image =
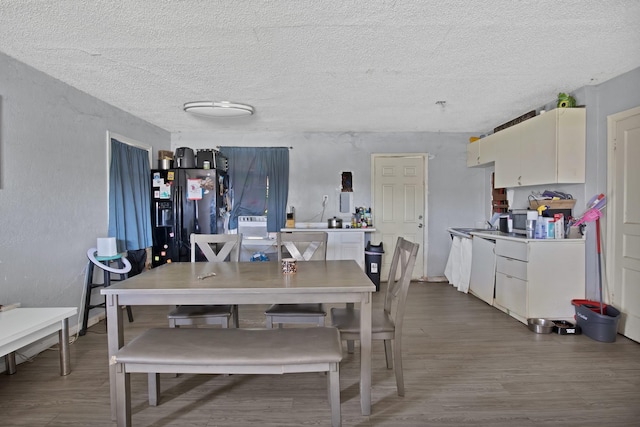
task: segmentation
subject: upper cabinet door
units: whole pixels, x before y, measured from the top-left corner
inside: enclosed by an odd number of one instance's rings
[[[556,126],[556,118],[554,114],[543,114],[530,119],[522,123],[518,130],[520,137],[520,153],[521,175],[519,185],[523,186],[530,185],[539,185],[557,182],[557,149]]]
[[[472,142],[467,145],[467,167],[471,167],[480,165],[480,140]]]
[[[493,135],[494,139],[495,165],[494,188],[505,188],[519,186],[522,178],[520,158],[520,137],[517,126],[513,126],[502,130]]]
[[[570,108],[568,109],[557,109],[557,124],[556,132],[558,144],[557,149],[558,162],[557,183],[585,183],[586,153],[586,108]]]
[[[468,144],[467,149],[467,167],[484,166],[493,163],[495,160],[495,145],[496,140],[495,136],[491,135]]]

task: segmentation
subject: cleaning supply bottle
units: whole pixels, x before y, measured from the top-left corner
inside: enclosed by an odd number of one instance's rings
[[[526,229],[526,237],[530,239],[535,238],[535,231],[536,223],[538,218],[538,214],[537,211],[533,210],[528,210],[527,212]]]
[[[546,237],[546,224],[541,213],[548,208],[546,207],[548,206],[542,205],[537,208],[538,213],[538,217],[536,221],[535,234],[535,238],[538,239],[545,239]]]

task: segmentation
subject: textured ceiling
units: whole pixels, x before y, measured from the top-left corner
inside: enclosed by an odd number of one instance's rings
[[[451,132],[484,131],[553,100],[559,91],[570,92],[586,85],[597,84],[640,66],[640,0],[435,1],[311,0],[297,1],[267,0],[137,0],[133,1],[25,0],[1,0],[0,5],[0,51],[104,101],[171,132],[219,130],[300,132],[304,131],[434,131]],[[186,101],[223,100],[252,104],[256,110],[255,116],[237,119],[206,119],[190,116],[181,109]]]

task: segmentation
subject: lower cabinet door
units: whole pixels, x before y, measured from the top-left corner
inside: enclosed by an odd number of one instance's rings
[[[496,274],[496,284],[494,305],[498,306],[509,314],[522,322],[526,322],[526,315],[527,281],[522,280],[512,276],[507,275],[498,271]]]
[[[347,260],[352,259],[356,261],[364,271],[365,267],[364,258],[364,232],[344,232],[336,231],[328,233],[327,252],[326,258],[329,260]]]

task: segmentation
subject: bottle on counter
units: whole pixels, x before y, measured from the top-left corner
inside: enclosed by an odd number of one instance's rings
[[[535,237],[536,223],[538,219],[538,212],[533,210],[528,210],[527,212],[526,229],[526,234],[527,238],[531,238],[530,239]]]
[[[546,225],[544,217],[543,218],[542,213],[545,209],[546,211],[546,206],[542,205],[537,208],[538,214],[537,221],[536,219],[535,238],[538,239],[545,239],[547,231],[546,230]]]

